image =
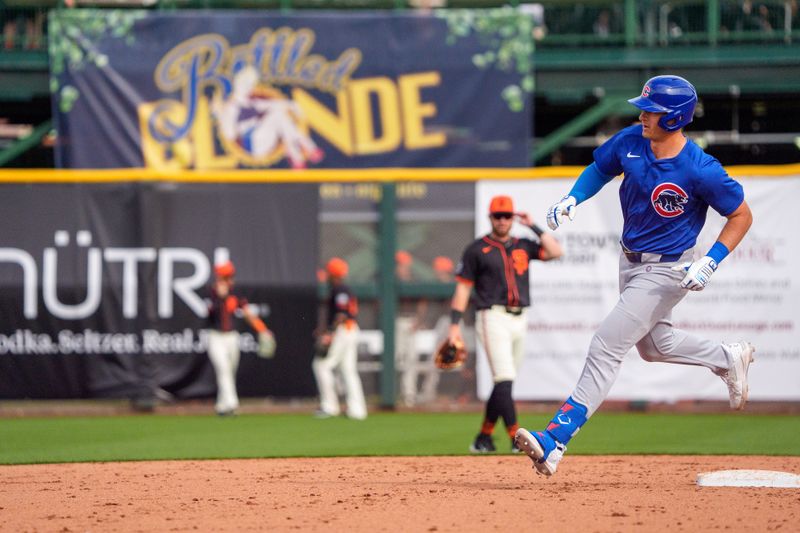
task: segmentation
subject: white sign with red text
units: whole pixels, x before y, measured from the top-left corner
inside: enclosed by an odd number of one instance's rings
[[[675,327],[722,342],[749,341],[756,345],[755,361],[750,371],[750,400],[800,400],[800,283],[795,277],[800,268],[800,210],[795,207],[795,199],[800,197],[800,175],[774,178],[754,177],[740,179],[755,220],[741,245],[721,264],[705,291],[691,293],[672,311]],[[582,370],[590,340],[597,327],[618,300],[619,238],[623,227],[618,195],[620,179],[616,179],[591,199],[577,207],[575,221],[568,221],[554,233],[564,247],[564,257],[554,262],[531,262],[531,304],[525,357],[514,385],[514,397],[521,400],[562,400],[571,393]],[[727,400],[727,389],[722,380],[703,367],[644,362],[634,348],[628,353],[608,399],[675,402],[681,400]],[[548,207],[569,191],[574,180],[555,179],[524,182],[480,181],[476,196],[476,235],[490,232],[487,210],[491,197],[498,194],[512,195],[518,211],[527,211],[540,226],[546,229],[545,217]],[[726,220],[711,209],[695,250],[696,257],[702,256],[716,239]],[[484,354],[478,356],[478,395],[485,400],[491,392],[492,380]],[[523,228],[516,228],[520,235],[532,235]]]

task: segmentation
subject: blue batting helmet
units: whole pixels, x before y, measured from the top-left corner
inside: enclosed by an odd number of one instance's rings
[[[628,102],[645,111],[665,114],[659,121],[659,126],[667,131],[675,131],[692,122],[694,112],[698,99],[696,91],[692,84],[685,79],[675,75],[664,75],[651,78],[644,85],[641,96],[628,100]]]

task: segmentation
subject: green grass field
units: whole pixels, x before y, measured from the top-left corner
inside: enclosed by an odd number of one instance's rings
[[[0,418],[0,464],[181,459],[411,455],[464,455],[480,424],[481,414],[454,414],[376,413],[363,423],[342,418],[318,420],[308,415],[286,414],[243,415],[231,419],[208,416],[146,416],[51,418]],[[600,414],[595,415],[570,446],[570,454],[641,454],[800,455],[800,417],[779,415],[711,414]],[[521,422],[539,430],[550,418],[545,415],[521,415]],[[508,453],[511,442],[499,427],[494,437],[500,453]]]

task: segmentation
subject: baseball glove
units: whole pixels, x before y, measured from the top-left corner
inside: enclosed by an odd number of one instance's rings
[[[258,349],[258,355],[263,358],[270,359],[274,357],[276,348],[276,343],[275,338],[271,331],[259,332],[258,339],[259,344]]]
[[[449,339],[445,339],[439,346],[435,353],[435,364],[438,368],[447,370],[461,367],[467,358],[467,352],[463,342],[451,343]]]

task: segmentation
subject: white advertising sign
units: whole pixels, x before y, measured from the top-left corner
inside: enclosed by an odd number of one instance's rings
[[[800,268],[800,212],[794,202],[800,195],[800,176],[794,177],[740,179],[755,220],[743,243],[721,264],[705,291],[691,293],[672,311],[675,327],[719,341],[749,340],[756,346],[755,361],[750,371],[750,400],[800,400],[800,284],[794,279]],[[618,300],[618,265],[622,219],[618,196],[620,179],[614,180],[590,200],[578,206],[575,220],[566,223],[554,233],[565,249],[564,257],[554,262],[531,262],[531,303],[525,357],[514,385],[514,397],[521,400],[563,400],[572,392],[585,362],[586,352],[595,329]],[[703,367],[644,362],[634,348],[628,354],[608,399],[675,402],[684,399],[727,400],[727,389],[722,380]],[[524,182],[479,181],[476,194],[477,236],[489,233],[488,206],[492,195],[508,194],[515,200],[517,211],[527,211],[539,225],[546,229],[545,215],[549,206],[567,193],[574,180],[553,179]],[[694,252],[699,258],[715,240],[726,220],[710,209],[707,221]],[[484,353],[478,356],[478,395],[485,400],[491,392],[492,381]],[[522,227],[514,229],[520,236],[532,234]]]

